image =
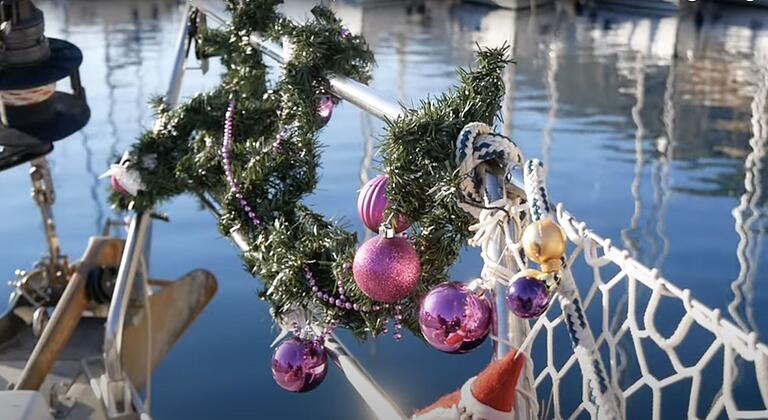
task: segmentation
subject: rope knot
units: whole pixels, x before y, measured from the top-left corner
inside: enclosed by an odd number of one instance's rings
[[[482,177],[476,169],[479,164],[493,160],[501,161],[507,166],[514,166],[523,164],[523,155],[517,145],[510,139],[493,131],[487,124],[479,122],[468,123],[462,130],[456,140],[455,155],[455,162],[458,167],[459,174],[462,179],[459,201],[459,206],[464,210],[479,219],[481,209],[485,207],[484,202],[484,185]]]

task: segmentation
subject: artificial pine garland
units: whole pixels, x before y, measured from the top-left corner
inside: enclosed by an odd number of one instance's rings
[[[362,37],[349,35],[331,11],[321,6],[312,9],[313,19],[303,24],[293,23],[275,11],[280,0],[253,0],[244,2],[228,1],[232,22],[226,29],[205,31],[198,36],[199,51],[205,56],[220,56],[226,69],[219,87],[170,109],[160,99],[153,103],[158,118],[155,129],[144,134],[131,149],[129,168],[138,172],[145,187],[135,197],[112,193],[111,200],[120,209],[148,210],[159,203],[183,193],[210,194],[225,205],[219,228],[226,235],[237,228],[251,245],[243,257],[250,272],[258,275],[266,286],[260,296],[269,301],[277,319],[297,308],[309,308],[325,321],[333,319],[362,339],[382,332],[394,309],[372,301],[356,287],[350,268],[357,246],[357,235],[323,218],[300,201],[316,187],[320,157],[317,135],[324,123],[317,115],[318,101],[329,92],[326,74],[335,73],[367,83],[374,57]],[[392,212],[406,215],[414,223],[410,234],[421,261],[420,285],[402,303],[403,324],[418,333],[418,300],[433,286],[447,279],[449,269],[468,238],[471,218],[456,205],[460,181],[453,158],[455,137],[469,121],[494,122],[504,90],[500,72],[507,63],[507,49],[492,49],[479,52],[477,68],[469,72],[459,71],[460,86],[442,96],[422,102],[418,108],[406,109],[403,117],[390,122],[382,147],[382,165],[391,182],[388,192]],[[293,52],[276,84],[270,87],[261,54],[247,42],[251,32],[261,32],[273,39],[289,39]],[[225,113],[231,100],[235,101],[233,140],[229,154],[240,192],[261,224],[254,223],[229,187],[221,155]],[[307,271],[311,272],[319,288],[336,294],[342,286],[349,302],[362,310],[350,310],[318,298],[309,285]]]

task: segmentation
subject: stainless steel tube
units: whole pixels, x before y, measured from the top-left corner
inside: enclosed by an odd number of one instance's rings
[[[351,103],[382,120],[393,120],[402,115],[402,107],[393,100],[357,81],[346,77],[331,74],[327,77],[331,86],[331,90],[334,95]],[[283,48],[273,42],[265,39],[259,33],[252,33],[249,38],[251,45],[260,50],[267,56],[274,60],[280,65],[284,64],[286,59]]]
[[[111,301],[105,326],[104,348],[105,352],[105,363],[108,377],[113,380],[122,379],[122,370],[120,360],[120,352],[122,348],[123,331],[126,315],[131,293],[134,287],[136,277],[139,271],[142,258],[142,251],[151,220],[149,212],[140,212],[134,217],[130,225]]]
[[[122,333],[127,307],[141,260],[142,253],[149,248],[146,244],[151,226],[150,211],[136,214],[130,225],[124,249],[108,314],[105,333],[105,352],[114,351],[119,353],[122,342]],[[179,98],[185,63],[186,41],[188,14],[191,6],[186,5],[184,11],[184,17],[177,44],[176,58],[172,71],[168,89],[165,99],[170,106],[176,104]],[[120,366],[110,366],[107,362],[108,374],[113,375],[119,375]],[[112,361],[119,363],[119,355],[111,355],[117,357]],[[109,355],[105,353],[105,360],[110,359]]]
[[[399,419],[403,419],[407,418],[397,405],[393,402],[385,392],[359,362],[343,344],[335,334],[331,334],[325,341],[325,347],[329,354],[331,359],[342,372],[350,383],[363,398],[378,418],[382,420]]]
[[[402,108],[398,103],[365,85],[357,81],[341,76],[330,74],[328,78],[330,82],[333,94],[355,105],[380,119],[395,119],[402,114]],[[267,56],[281,65],[286,61],[283,48],[273,42],[267,40],[257,33],[253,33],[249,38],[251,45],[260,50]],[[189,4],[197,8],[208,15],[214,21],[221,24],[226,24],[228,18],[222,2],[209,0],[190,0]]]
[[[188,16],[192,7],[190,4],[186,4],[182,12],[183,16],[182,23],[179,29],[177,40],[177,46],[171,78],[168,89],[165,96],[165,100],[168,105],[172,106],[176,105],[180,94],[186,62],[186,57],[189,44],[188,36],[189,24]]]

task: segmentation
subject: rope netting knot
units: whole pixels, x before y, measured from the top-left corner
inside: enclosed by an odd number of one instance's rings
[[[760,342],[756,333],[745,331],[721,316],[720,310],[707,307],[692,297],[690,292],[661,277],[658,270],[646,267],[610,241],[599,236],[567,212],[561,204],[554,206],[547,192],[544,165],[536,159],[523,163],[522,153],[508,138],[492,133],[487,125],[476,123],[467,126],[457,140],[456,160],[463,179],[460,200],[462,207],[479,220],[470,228],[474,233],[469,245],[480,247],[484,265],[479,284],[487,290],[493,290],[495,284],[507,285],[514,275],[528,265],[521,243],[521,233],[528,223],[549,218],[561,227],[570,245],[559,271],[550,275],[554,290],[553,300],[559,303],[533,322],[525,322],[524,337],[517,337],[518,349],[529,354],[527,376],[518,384],[518,397],[524,399],[529,417],[564,418],[662,418],[661,399],[665,399],[665,418],[678,406],[683,406],[678,418],[768,418],[768,346]],[[523,166],[526,194],[517,196],[506,187],[503,199],[487,203],[483,202],[484,184],[477,171],[478,165],[491,159],[501,160],[506,167]],[[740,404],[736,387],[746,379],[752,381],[746,390],[764,405]],[[563,333],[571,339],[571,351],[566,351],[562,341]],[[703,332],[709,334],[709,345],[701,344]],[[577,382],[573,381],[574,365],[579,365]],[[676,302],[681,315],[671,318]],[[493,337],[510,345],[508,337]],[[581,281],[577,287],[575,272]],[[722,359],[721,367],[713,361]],[[587,291],[582,296],[579,286]],[[539,401],[550,401],[544,406]]]

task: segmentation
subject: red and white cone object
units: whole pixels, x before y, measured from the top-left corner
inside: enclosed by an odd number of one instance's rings
[[[461,420],[466,419],[481,420],[510,420],[514,414],[516,390],[517,384],[525,364],[525,357],[522,353],[510,352],[502,359],[493,362],[475,377],[471,378],[458,390],[442,397],[430,406],[418,411],[413,415],[412,420]]]
[[[112,186],[118,193],[136,196],[140,190],[144,190],[146,188],[141,179],[140,175],[137,170],[127,169],[131,158],[125,153],[118,164],[112,164],[108,170],[98,178],[110,177],[110,181]]]

